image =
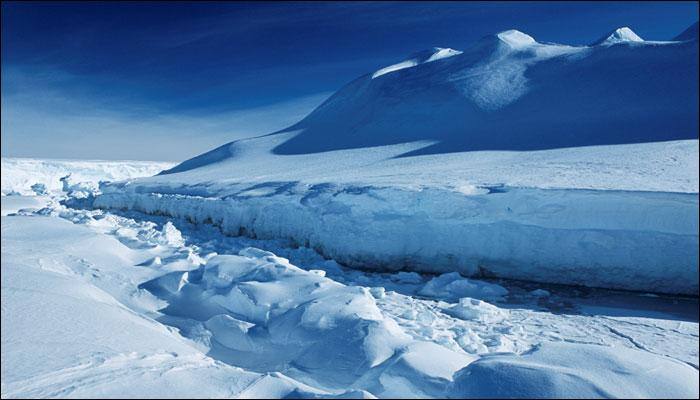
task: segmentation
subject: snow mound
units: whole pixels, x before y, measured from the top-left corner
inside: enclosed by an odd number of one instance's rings
[[[448,314],[464,320],[471,320],[489,324],[499,322],[505,320],[508,316],[506,311],[480,300],[466,297],[459,300],[459,303],[444,309]]]
[[[342,268],[307,248],[292,248],[286,241],[223,237],[214,229],[163,216],[146,216],[131,212],[113,214],[95,210],[71,209],[55,202],[43,214],[56,217],[20,216],[2,218],[2,317],[3,397],[96,397],[120,394],[130,397],[183,397],[187,396],[265,398],[439,398],[491,391],[503,372],[521,386],[507,393],[573,393],[578,395],[652,397],[693,395],[697,390],[697,301],[689,298],[643,299],[634,294],[608,293],[597,291],[578,299],[555,287],[548,306],[534,297],[533,285],[513,285],[507,310],[474,298],[463,298],[456,304],[447,304],[448,290],[486,288],[490,285],[449,274],[430,280],[437,296],[427,299],[414,295],[428,278],[414,273],[379,274]],[[277,189],[245,187],[248,199],[267,199]],[[571,342],[549,350],[548,340]],[[366,196],[356,189],[335,196]],[[631,348],[631,353],[620,356],[615,347]],[[483,379],[478,375],[494,372],[497,377]],[[659,312],[673,302],[673,313]],[[674,312],[688,307],[690,314]],[[500,363],[489,370],[491,359]],[[669,382],[666,373],[678,374]],[[385,214],[379,225],[391,220]],[[469,365],[484,362],[472,370]]]
[[[534,38],[524,33],[517,30],[508,30],[497,34],[496,36],[502,41],[507,44],[511,47],[515,49],[522,49],[537,43]]]
[[[647,352],[623,348],[581,344],[546,342],[536,349],[521,356],[508,354],[487,356],[472,363],[457,373],[448,396],[455,398],[698,398],[698,371],[686,364]]]
[[[620,43],[631,42],[643,42],[644,40],[628,27],[622,27],[612,31],[597,41],[592,44],[595,45],[611,45]]]
[[[200,320],[208,333],[199,339],[211,348],[210,353],[218,358],[231,359],[244,368],[284,371],[286,375],[302,381],[310,376],[333,384],[335,390],[346,387],[357,387],[384,395],[399,394],[396,379],[411,378],[417,391],[403,393],[426,393],[426,385],[439,393],[451,379],[453,373],[473,360],[472,356],[447,350],[431,343],[417,342],[402,330],[393,319],[383,316],[369,288],[342,285],[312,271],[305,271],[291,264],[285,259],[255,248],[244,248],[238,255],[214,256],[206,264],[193,271],[171,273],[145,283],[141,286],[170,304],[163,313]],[[418,350],[426,347],[445,354],[447,364],[433,365]],[[328,357],[328,349],[333,349],[334,357]]]
[[[498,299],[508,294],[508,290],[498,284],[491,284],[481,281],[470,280],[462,277],[458,272],[449,272],[441,275],[430,280],[418,293],[419,295],[443,298],[447,300],[456,300],[465,297],[469,297],[489,299]]]

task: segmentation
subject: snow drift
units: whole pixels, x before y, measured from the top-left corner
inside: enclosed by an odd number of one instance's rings
[[[430,278],[413,273],[377,274],[345,269],[305,249],[278,248],[274,243],[221,236],[209,229],[177,221],[181,231],[166,217],[153,217],[154,221],[134,219],[98,210],[76,210],[54,204],[39,212],[2,217],[2,398],[51,397],[188,397],[289,398],[453,398],[497,396],[553,397],[698,397],[697,322],[645,309],[635,317],[611,314],[554,314],[530,303],[547,294],[555,302],[573,299],[560,292],[517,295],[517,303],[490,300],[510,294],[503,286],[464,278],[453,272]],[[254,242],[292,254],[301,264],[249,245]],[[628,293],[632,305],[641,296]],[[416,292],[420,298],[393,291]],[[223,241],[210,247],[212,237]]]
[[[191,159],[155,177],[105,185],[93,205],[165,214],[217,225],[228,234],[270,238],[289,238],[348,265],[360,267],[460,273],[614,288],[690,294],[698,294],[698,48],[696,39],[668,42],[644,41],[626,27],[610,33],[594,45],[578,47],[542,43],[514,29],[487,37],[465,50],[434,49],[352,81],[296,125],[274,134],[233,142]]]
[[[688,386],[687,382],[696,380],[697,376],[694,370],[675,360],[664,359],[633,350],[563,342],[559,343],[546,343],[523,355],[502,354],[484,357],[456,373],[449,396],[455,398],[659,398],[663,397],[684,398],[694,398],[698,396],[697,387]]]

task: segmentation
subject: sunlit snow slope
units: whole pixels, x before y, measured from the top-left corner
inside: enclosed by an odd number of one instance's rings
[[[698,41],[692,27],[672,42],[645,41],[628,28],[617,29],[590,46],[576,47],[538,42],[527,34],[513,30],[486,37],[462,51],[436,48],[359,78],[337,92],[302,121],[285,130],[257,138],[235,141],[187,161],[155,177],[105,185],[94,205],[105,208],[116,207],[186,217],[193,221],[218,225],[225,233],[263,238],[290,238],[350,266],[459,273],[614,288],[690,294],[698,294]]]

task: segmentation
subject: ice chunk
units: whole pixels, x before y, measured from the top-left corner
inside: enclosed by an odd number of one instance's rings
[[[383,287],[372,287],[371,289],[370,287],[370,292],[374,298],[379,299],[383,299],[386,295],[385,288]]]
[[[31,186],[31,190],[37,195],[43,195],[47,194],[47,192],[46,185],[45,185],[41,183],[36,183]]]
[[[498,299],[508,294],[508,290],[499,285],[471,279],[463,278],[458,272],[449,272],[441,275],[430,280],[418,293],[424,296],[429,296],[441,299],[450,300],[455,300],[464,297],[469,297],[485,299]]]
[[[175,247],[183,247],[185,242],[180,231],[172,224],[173,223],[169,221],[164,224],[162,229],[163,237],[162,243],[168,245]]]
[[[466,297],[459,300],[459,303],[444,309],[444,311],[451,315],[461,319],[489,323],[494,323],[502,321],[506,319],[508,315],[508,311],[499,308],[495,306],[480,300]]]

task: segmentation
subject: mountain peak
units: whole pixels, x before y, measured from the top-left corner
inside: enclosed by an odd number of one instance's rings
[[[592,45],[609,45],[626,42],[643,42],[644,40],[628,27],[622,27],[614,30],[609,33],[594,43]]]
[[[496,35],[500,40],[509,45],[513,48],[520,48],[528,46],[537,43],[534,38],[520,31],[513,29],[501,32]]]

